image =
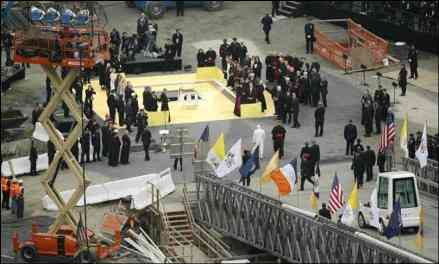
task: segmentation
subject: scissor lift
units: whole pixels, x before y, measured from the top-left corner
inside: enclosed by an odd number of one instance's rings
[[[91,182],[86,175],[83,180],[83,172],[78,162],[71,151],[72,146],[82,134],[83,126],[88,120],[82,113],[82,109],[75,100],[70,88],[75,79],[79,76],[80,70],[92,68],[98,60],[109,60],[109,40],[108,33],[101,28],[79,27],[74,28],[68,27],[55,27],[33,26],[25,31],[16,32],[14,36],[14,48],[13,53],[15,63],[39,64],[52,82],[55,92],[48,103],[38,120],[45,127],[51,141],[55,146],[57,151],[51,164],[41,181],[48,196],[52,199],[59,209],[59,213],[54,222],[49,228],[48,233],[55,234],[65,222],[72,230],[76,230],[78,221],[72,210],[84,193]],[[68,201],[64,200],[54,185],[49,183],[55,177],[56,169],[62,157],[67,164],[77,181],[77,185]],[[50,119],[51,115],[55,112],[58,105],[64,102],[68,107],[77,123],[65,141],[56,131],[54,124]],[[69,72],[63,80],[55,70],[59,66],[68,68]]]

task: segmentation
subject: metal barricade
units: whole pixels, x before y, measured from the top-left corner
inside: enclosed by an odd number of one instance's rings
[[[402,165],[404,169],[415,174],[417,177],[417,182],[419,191],[420,191],[431,196],[438,197],[439,193],[438,187],[439,181],[438,169],[439,165],[437,161],[432,160],[428,160],[427,166],[420,168],[419,160],[407,158],[403,157],[402,160]]]

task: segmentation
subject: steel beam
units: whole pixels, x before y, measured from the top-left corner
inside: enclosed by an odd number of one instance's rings
[[[87,122],[87,118],[83,117],[81,108],[76,102],[70,90],[72,84],[79,74],[79,70],[75,69],[71,69],[64,80],[59,77],[54,67],[42,65],[44,71],[52,82],[55,89],[55,93],[52,97],[39,118],[39,120],[48,133],[49,138],[54,145],[57,151],[51,164],[41,181],[42,185],[48,196],[55,203],[59,210],[59,212],[54,222],[49,228],[49,233],[56,233],[62,224],[67,223],[75,231],[77,227],[77,219],[72,210],[84,193],[90,182],[87,177],[83,180],[82,170],[77,160],[71,152],[71,148],[82,134],[82,122]],[[68,201],[65,201],[56,189],[54,185],[49,184],[55,173],[58,165],[61,161],[62,158],[71,170],[77,182],[76,188]],[[58,105],[63,102],[66,104],[76,121],[76,125],[65,141],[58,133],[53,123],[50,119],[55,112]]]

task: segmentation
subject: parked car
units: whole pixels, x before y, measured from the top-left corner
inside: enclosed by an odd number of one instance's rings
[[[154,19],[162,17],[167,9],[176,7],[176,1],[126,1],[127,7],[135,7],[148,14],[150,18]],[[224,1],[184,1],[185,7],[203,7],[209,11],[214,11],[222,9]]]

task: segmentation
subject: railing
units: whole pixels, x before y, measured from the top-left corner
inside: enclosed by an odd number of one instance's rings
[[[256,198],[252,193],[235,187],[236,184],[225,184],[208,177],[201,176],[199,180],[204,190],[200,201],[201,213],[197,217],[197,221],[215,229],[223,234],[238,240],[290,262],[333,263],[356,263],[360,262],[369,263],[402,263],[423,262],[428,263],[433,262],[407,250],[396,248],[380,240],[379,243],[363,237],[356,232],[348,228],[344,225],[313,218],[298,212],[282,208],[279,204],[272,203],[267,199]]]
[[[406,158],[402,158],[402,165],[404,169],[413,173],[417,176],[417,181],[418,189],[425,194],[433,196],[437,198],[439,194],[438,183],[439,185],[439,177],[438,173],[439,169],[439,162],[432,160],[428,160],[427,166],[421,169],[418,160],[414,159]]]
[[[190,225],[193,233],[194,241],[198,248],[202,248],[206,250],[207,255],[210,256],[213,254],[213,257],[217,258],[222,257],[232,257],[232,254],[229,252],[230,248],[226,245],[217,240],[217,239],[207,232],[200,226],[194,222],[195,219],[192,213],[192,208],[191,204],[198,204],[190,202],[188,191],[185,186],[183,189],[183,200],[184,204],[189,220]],[[196,207],[199,208],[199,206]]]

